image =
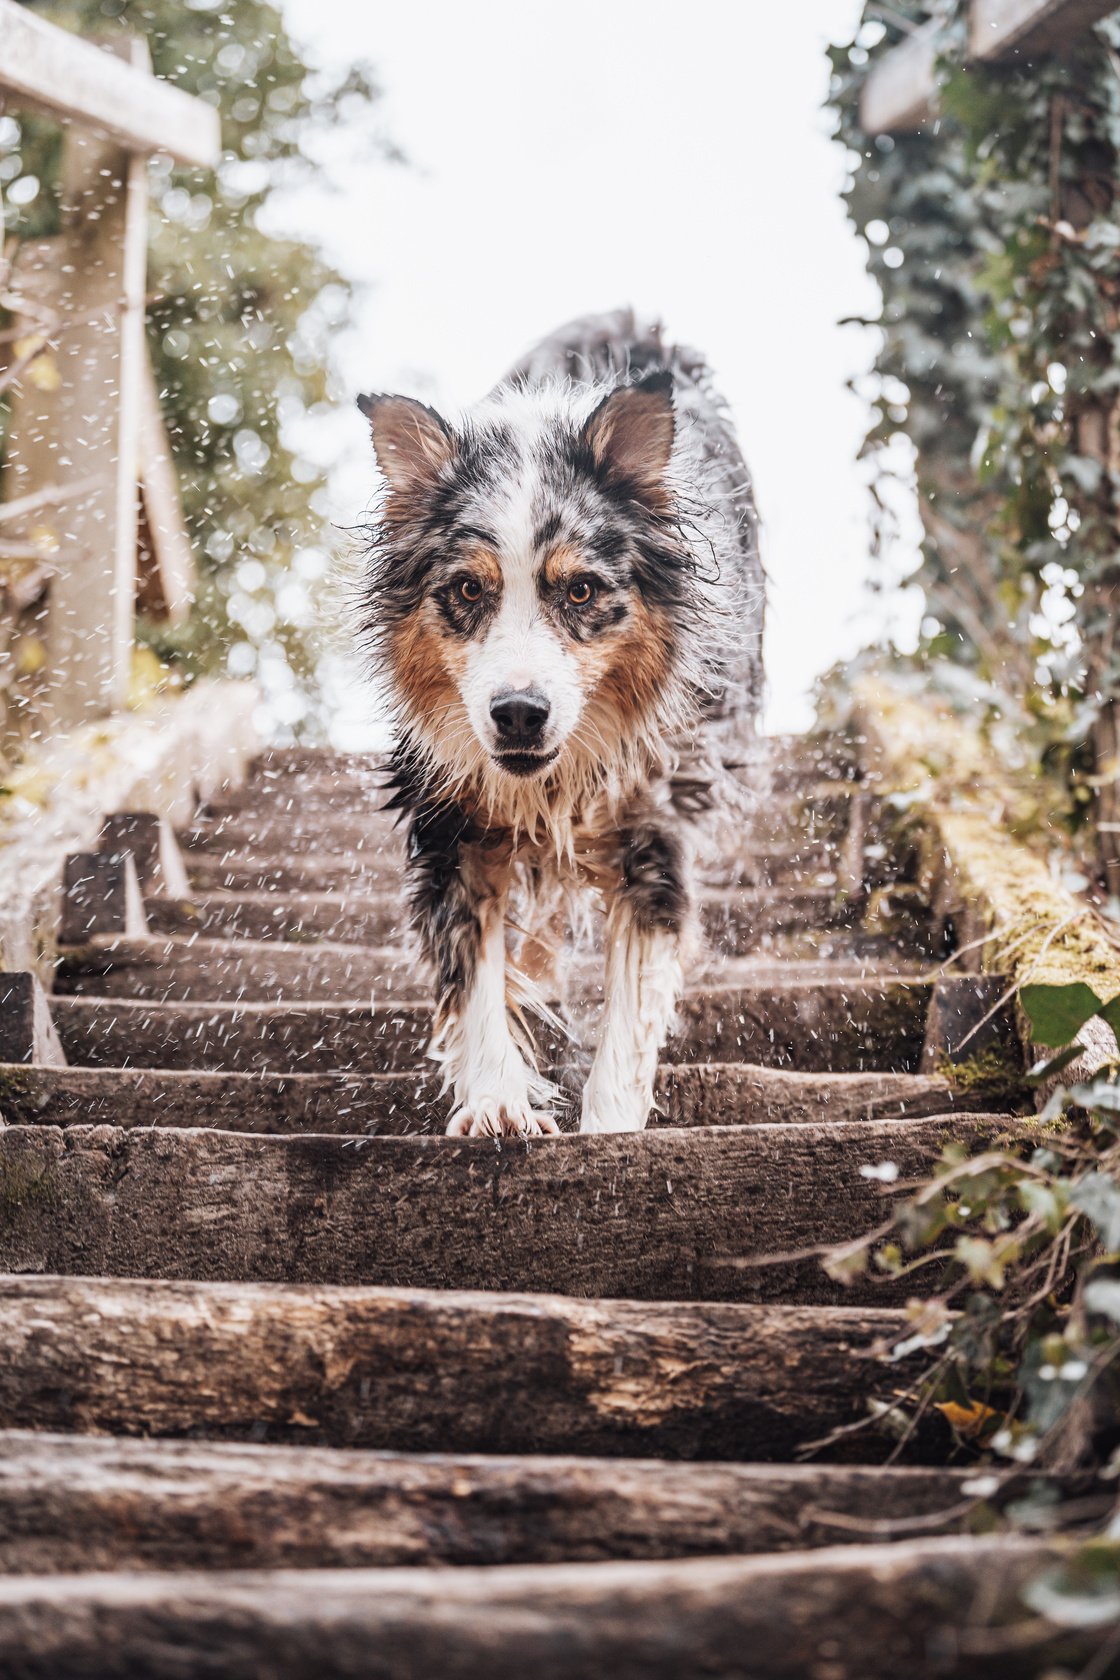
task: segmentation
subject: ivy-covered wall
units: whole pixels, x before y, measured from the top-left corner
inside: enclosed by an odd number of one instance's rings
[[[927,602],[921,658],[972,665],[994,705],[1013,718],[1068,789],[1071,822],[1092,818],[1102,870],[1111,893],[1120,895],[1120,731],[1120,644],[1115,633],[1120,594],[1120,227],[1114,206],[1120,163],[1120,13],[1089,29],[1064,56],[981,66],[966,62],[968,0],[896,0],[889,8],[869,0],[854,41],[833,50],[832,100],[853,168],[845,197],[852,220],[868,241],[869,265],[883,293],[877,400],[867,447],[873,455],[899,430],[914,444],[925,538],[920,575]],[[869,137],[859,128],[858,97],[871,66],[933,12],[940,25],[940,118],[918,133]]]

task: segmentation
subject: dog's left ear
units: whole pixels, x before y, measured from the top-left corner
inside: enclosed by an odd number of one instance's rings
[[[599,470],[613,483],[627,486],[638,499],[657,502],[664,498],[664,476],[670,460],[675,434],[672,373],[658,369],[634,384],[614,391],[597,406],[584,425],[583,437]]]
[[[389,394],[358,396],[358,407],[369,421],[377,461],[392,490],[407,492],[434,482],[456,451],[455,437],[446,421],[432,408],[412,398]]]

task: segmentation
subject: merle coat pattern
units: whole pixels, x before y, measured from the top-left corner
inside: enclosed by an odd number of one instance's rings
[[[396,731],[391,800],[409,819],[408,864],[412,917],[437,978],[433,1050],[455,1095],[449,1132],[468,1135],[555,1132],[557,1092],[538,1068],[523,1011],[540,1005],[541,954],[559,939],[555,895],[587,888],[605,907],[606,984],[598,1047],[582,1097],[581,1131],[635,1130],[647,1123],[657,1061],[683,985],[682,963],[693,921],[692,858],[698,821],[719,796],[720,754],[749,736],[759,703],[763,590],[751,485],[728,418],[699,356],[662,343],[660,331],[624,311],[576,322],[544,341],[482,402],[452,424],[423,404],[398,396],[362,397],[385,487],[371,538],[363,598],[365,639],[392,697]]]

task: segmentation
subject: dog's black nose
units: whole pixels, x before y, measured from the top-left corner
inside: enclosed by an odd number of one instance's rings
[[[500,744],[523,746],[533,744],[540,736],[550,713],[550,705],[547,699],[536,690],[502,690],[490,702],[490,715],[496,727]]]

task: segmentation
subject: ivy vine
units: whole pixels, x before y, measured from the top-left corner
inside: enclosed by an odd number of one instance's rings
[[[1120,590],[1120,226],[1114,213],[1120,160],[1120,14],[1086,30],[1062,56],[981,65],[967,62],[967,0],[897,0],[888,7],[869,0],[854,40],[832,50],[832,102],[853,167],[845,197],[851,219],[867,241],[869,267],[883,294],[873,416],[865,450],[886,465],[886,445],[901,431],[913,445],[924,534],[919,582],[927,600],[920,659],[965,664],[1003,715],[1016,718],[1042,763],[1063,775],[1073,824],[1092,816],[1105,880],[1119,895],[1120,639],[1115,632]],[[870,137],[859,126],[859,95],[871,67],[932,14],[938,30],[939,115],[918,132]]]

